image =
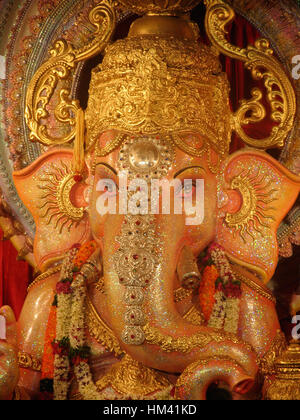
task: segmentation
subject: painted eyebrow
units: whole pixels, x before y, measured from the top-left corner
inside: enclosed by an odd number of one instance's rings
[[[184,172],[190,169],[195,169],[195,168],[204,170],[204,168],[200,166],[191,166],[189,167],[183,168],[174,174],[173,178],[175,179],[179,175]]]
[[[108,164],[107,163],[99,162],[101,163],[97,163],[96,167],[100,165],[104,166],[114,173],[116,176],[118,175],[116,170]]]

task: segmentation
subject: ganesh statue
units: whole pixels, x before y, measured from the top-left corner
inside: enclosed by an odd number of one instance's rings
[[[31,141],[42,146],[42,154],[28,166],[12,173],[19,196],[35,221],[34,258],[39,274],[31,285],[17,325],[10,307],[3,307],[0,314],[6,318],[6,340],[1,341],[0,395],[2,399],[152,399],[205,400],[212,386],[223,388],[234,399],[271,399],[278,382],[275,360],[286,350],[287,343],[280,327],[273,294],[267,284],[273,277],[278,261],[277,230],[297,199],[300,188],[300,180],[290,152],[290,164],[282,164],[266,151],[284,147],[295,125],[296,97],[291,81],[265,38],[246,48],[235,47],[227,40],[226,27],[235,17],[232,7],[220,0],[206,0],[205,28],[210,44],[199,42],[199,28],[189,17],[189,13],[200,1],[180,1],[120,0],[119,4],[104,0],[95,2],[88,15],[95,29],[89,43],[78,49],[65,39],[57,39],[50,52],[50,58],[39,67],[27,87],[25,117]],[[243,100],[237,112],[232,112],[229,101],[230,86],[220,61],[220,54],[242,61],[255,79],[263,82],[269,107],[264,106],[262,89],[253,88],[251,99]],[[104,58],[92,70],[86,109],[71,95],[69,83],[76,67],[97,54]],[[268,111],[274,124],[269,137],[257,139],[249,135],[245,126],[262,121]],[[116,40],[113,35],[120,10],[133,12],[135,17],[127,36]],[[230,147],[234,131],[245,146],[231,154]],[[291,378],[291,391],[299,392],[300,380]]]

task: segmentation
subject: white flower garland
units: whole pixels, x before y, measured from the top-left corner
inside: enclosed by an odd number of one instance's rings
[[[57,313],[56,342],[69,338],[70,349],[77,349],[86,346],[85,325],[86,289],[86,279],[79,271],[72,283],[70,293],[61,292],[57,293]],[[116,399],[116,395],[111,389],[106,389],[99,392],[93,380],[88,362],[84,360],[79,360],[79,362],[74,364],[74,373],[78,383],[78,389],[84,400]],[[69,357],[62,354],[55,354],[54,375],[54,398],[57,400],[67,399],[67,393],[70,385],[68,379],[70,368]],[[61,272],[59,284],[63,283],[64,279],[73,278],[73,261],[79,249],[70,250],[65,260]],[[153,396],[144,398],[140,396],[131,394],[118,396],[118,399],[126,400],[133,399],[173,399],[170,395],[173,385],[164,390],[156,393]],[[63,290],[65,286],[60,286]]]
[[[224,293],[221,291],[217,291],[215,294],[215,301],[211,315],[208,322],[208,327],[214,328],[217,329],[221,329],[223,328],[224,320],[226,312],[225,311],[225,307],[226,299]]]
[[[237,334],[238,328],[240,309],[240,297],[227,297],[224,292],[218,289],[215,294],[215,304],[214,304],[211,316],[208,322],[208,326],[217,329],[223,329],[227,332]],[[224,284],[228,284],[230,282],[236,282],[236,279],[224,250],[218,245],[214,244],[210,249],[210,255],[214,264],[215,265]]]
[[[71,348],[77,348],[86,345],[85,328],[85,315],[86,293],[85,278],[79,273],[74,280],[72,284],[72,294],[58,294],[58,311],[59,315],[57,318],[58,327],[57,325],[57,339],[61,339],[65,337],[67,332]],[[116,399],[116,395],[112,390],[106,389],[99,392],[93,380],[89,365],[86,361],[82,361],[74,365],[74,371],[78,384],[79,391],[84,400]],[[66,399],[69,384],[64,379],[69,371],[69,362],[65,363],[67,357],[59,355],[55,355],[55,375],[56,379],[55,394],[55,399]],[[143,397],[131,394],[119,396],[117,399],[127,400],[132,399],[173,399],[170,395],[173,385],[166,389],[156,393],[151,397]],[[62,271],[61,279],[65,278],[67,273]],[[69,266],[67,261],[68,268],[72,271],[72,267]],[[76,256],[73,254],[71,260]]]
[[[240,299],[238,298],[227,298],[226,303],[226,315],[224,325],[224,331],[236,334],[238,331],[239,316],[240,310]]]
[[[72,317],[70,332],[70,341],[71,347],[75,348],[83,346],[86,344],[85,329],[85,324],[86,294],[85,279],[80,273],[74,281],[72,286],[73,292]],[[87,362],[81,361],[80,363],[74,366],[74,372],[78,383],[79,391],[85,400],[100,400],[100,395],[95,384],[94,384],[89,366]]]
[[[69,386],[69,371],[70,367],[68,355],[63,355],[55,354],[54,361],[54,376],[53,380],[54,394],[54,400],[66,400]],[[57,293],[57,311],[56,334],[56,340],[60,341],[69,336],[69,332],[71,321],[71,315],[72,295],[69,293]],[[78,250],[73,247],[68,253],[63,263],[60,275],[59,283],[66,278],[72,278],[72,262]]]

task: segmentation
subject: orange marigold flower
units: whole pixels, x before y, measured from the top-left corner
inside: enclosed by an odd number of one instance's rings
[[[74,266],[78,267],[79,268],[85,263],[94,252],[96,250],[97,246],[96,242],[94,241],[90,241],[83,245],[79,250],[73,262]]]
[[[214,294],[215,296],[215,283],[219,275],[218,271],[214,265],[205,267],[203,272],[202,279],[199,289],[199,298],[201,309],[206,321],[208,321],[211,315],[215,301]]]

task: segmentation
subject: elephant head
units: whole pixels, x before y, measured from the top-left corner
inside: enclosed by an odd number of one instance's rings
[[[236,335],[208,326],[190,324],[179,312],[173,298],[174,290],[188,279],[194,285],[199,279],[195,258],[213,242],[217,242],[225,252],[229,261],[254,273],[265,283],[270,279],[277,265],[278,249],[276,238],[277,228],[296,200],[300,187],[300,180],[267,154],[250,148],[229,155],[229,144],[234,123],[229,105],[229,86],[216,55],[210,48],[198,45],[194,26],[183,21],[185,39],[178,29],[179,19],[172,18],[166,32],[174,30],[174,36],[164,32],[158,36],[153,32],[157,29],[155,17],[147,18],[147,34],[141,31],[141,23],[132,27],[128,38],[110,45],[101,66],[93,70],[86,119],[87,130],[85,134],[86,165],[84,169],[85,180],[81,182],[72,171],[72,151],[62,148],[50,150],[26,169],[14,173],[14,180],[21,198],[32,214],[36,222],[35,255],[37,263],[41,269],[66,252],[72,244],[93,238],[101,250],[107,309],[106,319],[125,352],[148,367],[171,373],[185,372],[183,376],[199,382],[199,374],[209,368],[213,380],[222,369],[222,376],[237,392],[245,392],[253,382],[257,371],[255,352]],[[245,120],[248,109],[245,102],[237,117]]]
[[[41,267],[66,250],[74,243],[93,237],[101,249],[108,309],[108,322],[126,352],[147,366],[169,372],[180,372],[196,361],[212,358],[225,359],[227,367],[229,358],[240,366],[234,375],[236,390],[243,389],[246,382],[249,386],[255,374],[256,368],[254,353],[237,337],[209,327],[192,325],[180,315],[173,300],[173,293],[184,276],[181,272],[182,256],[186,250],[196,258],[211,242],[216,241],[225,249],[229,259],[254,271],[266,282],[271,277],[276,266],[277,251],[276,232],[279,224],[291,207],[299,192],[299,178],[289,172],[267,154],[249,149],[235,153],[223,161],[216,174],[217,155],[212,148],[204,152],[202,156],[193,158],[162,136],[151,137],[125,136],[125,141],[106,156],[98,156],[96,150],[89,162],[89,176],[85,184],[75,182],[70,171],[72,156],[71,151],[61,149],[48,152],[27,169],[14,173],[14,179],[21,198],[33,214],[37,226],[35,248],[36,258]],[[173,182],[170,192],[170,214],[160,211],[156,214],[140,214],[144,211],[142,188],[136,185],[129,192],[132,173],[145,181],[145,174],[159,176],[163,173],[164,181]],[[135,203],[136,214],[125,214],[121,210],[121,174],[127,164],[129,169],[126,188],[129,203]],[[194,207],[199,206],[205,211],[200,224],[187,224],[187,218],[191,216],[184,205],[187,196]],[[114,130],[102,134],[98,141],[103,147],[113,143],[120,134]],[[183,136],[181,140],[196,147],[203,141],[201,136],[194,133]],[[115,212],[103,212],[99,206],[100,201],[105,203],[116,201]],[[198,195],[197,180],[204,180],[204,195]],[[181,213],[174,211],[179,197],[183,204]],[[162,193],[157,197],[161,206],[163,198]]]

